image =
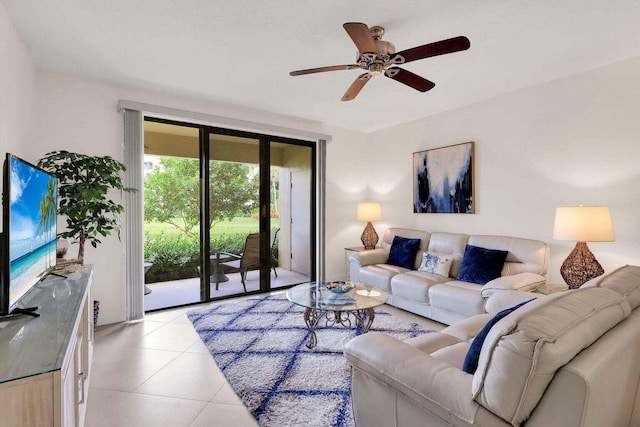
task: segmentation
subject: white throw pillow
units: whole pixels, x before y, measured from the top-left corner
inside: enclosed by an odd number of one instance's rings
[[[423,271],[435,274],[446,277],[448,277],[454,257],[451,255],[432,253],[434,252],[424,252],[423,255],[421,264],[418,271]]]

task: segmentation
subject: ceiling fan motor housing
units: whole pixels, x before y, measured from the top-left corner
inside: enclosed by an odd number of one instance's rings
[[[379,26],[374,26],[369,29],[379,53],[369,52],[358,52],[357,57],[357,61],[361,68],[366,69],[373,76],[378,75],[383,73],[386,66],[388,65],[392,55],[396,53],[396,49],[394,44],[390,42],[381,40],[382,36],[384,33],[384,28]]]

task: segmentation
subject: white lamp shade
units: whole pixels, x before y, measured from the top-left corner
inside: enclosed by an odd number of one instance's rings
[[[358,203],[357,208],[357,220],[366,222],[377,221],[381,220],[381,208],[379,203]]]
[[[581,242],[595,242],[614,241],[615,237],[609,209],[607,206],[579,206],[577,207],[558,207],[556,210],[553,235],[553,238],[557,240],[567,240]]]

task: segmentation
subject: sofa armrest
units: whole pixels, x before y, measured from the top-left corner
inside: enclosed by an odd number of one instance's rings
[[[368,265],[378,264],[385,263],[388,258],[388,254],[386,250],[382,249],[375,249],[371,250],[367,250],[358,252],[354,252],[350,254],[349,259],[350,264],[354,264],[360,267]]]
[[[482,297],[487,298],[489,297],[498,291],[507,290],[514,290],[529,291],[534,290],[539,286],[546,284],[546,278],[538,274],[529,272],[525,272],[512,275],[502,276],[486,283],[482,288],[481,293]]]
[[[362,371],[379,382],[403,395],[433,415],[443,420],[460,419],[472,424],[478,410],[478,404],[472,399],[471,390],[473,376],[397,339],[379,332],[371,332],[352,339],[345,345],[344,354],[354,369]]]

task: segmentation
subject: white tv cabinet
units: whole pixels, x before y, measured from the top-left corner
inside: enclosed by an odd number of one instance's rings
[[[86,406],[94,339],[93,304],[91,297],[92,266],[83,266],[79,271],[67,274],[67,278],[51,276],[38,284],[23,299],[19,306],[38,306],[39,317],[22,316],[0,323],[0,419],[0,424],[10,426],[34,426],[75,427],[83,426]]]

